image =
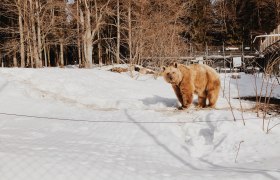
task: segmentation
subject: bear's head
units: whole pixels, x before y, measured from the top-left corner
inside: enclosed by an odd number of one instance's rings
[[[183,76],[181,72],[178,67],[179,65],[176,63],[175,62],[172,66],[164,67],[162,68],[163,72],[163,76],[166,82],[171,84],[178,85],[179,85],[179,84],[182,80]]]

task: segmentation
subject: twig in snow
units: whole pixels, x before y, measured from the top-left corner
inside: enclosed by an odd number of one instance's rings
[[[237,153],[235,159],[235,163],[237,163],[237,159],[239,152],[241,144],[241,143],[245,142],[243,141],[244,140],[240,141]]]
[[[268,133],[275,127],[279,125],[280,125],[280,123],[278,123],[276,124],[270,128],[267,129],[267,133]]]

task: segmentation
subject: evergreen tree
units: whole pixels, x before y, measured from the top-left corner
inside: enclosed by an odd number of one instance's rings
[[[244,42],[248,42],[252,39],[251,35],[256,35],[268,33],[272,31],[277,25],[279,22],[277,12],[277,1],[279,0],[238,0],[237,3],[237,21],[239,25],[239,30],[240,28],[239,34]]]
[[[188,2],[187,0],[186,10],[186,14],[182,19],[186,26],[187,30],[184,34],[183,36],[190,42],[194,44],[200,49],[208,42],[211,40],[211,36],[207,36],[207,31],[208,33],[210,29],[211,31],[211,27],[214,22],[212,17],[211,0],[189,0]]]

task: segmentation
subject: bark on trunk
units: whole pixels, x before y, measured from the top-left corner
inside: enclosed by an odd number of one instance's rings
[[[22,13],[20,4],[20,0],[18,0],[18,4],[19,20],[19,24],[20,40],[20,50],[21,66],[22,68],[25,67],[25,54],[24,39],[23,23],[22,20]]]
[[[129,43],[128,41],[129,47],[129,60],[131,64],[134,64],[134,62],[132,62],[132,31],[131,16],[131,0],[129,0],[128,13],[128,22],[129,30],[128,28],[129,41],[128,39]]]
[[[60,41],[60,66],[63,67],[64,67],[64,58],[63,45],[62,41]]]
[[[38,46],[39,62],[39,66],[42,67],[42,48],[41,33],[41,27],[40,27],[41,25],[39,15],[39,6],[38,1],[36,1],[35,6],[36,10],[36,14],[37,28],[37,34]]]
[[[97,36],[98,40],[97,38],[98,44],[98,58],[99,66],[102,66],[102,61],[103,63],[102,58],[102,49],[101,45],[100,32],[98,28],[97,31]],[[98,18],[98,12],[97,5],[97,1],[95,0],[95,7],[96,15],[95,13],[96,19],[97,20]]]
[[[88,6],[86,2],[85,5],[85,9],[86,7],[85,14],[85,27],[84,42],[85,64],[85,68],[92,68],[92,52],[93,48],[92,41],[91,26],[90,15],[90,11]]]
[[[40,62],[38,50],[38,46],[36,32],[35,24],[34,11],[34,7],[32,1],[34,0],[29,0],[30,4],[31,18],[32,33],[33,49],[33,56],[35,60],[35,67],[38,68],[40,67]]]
[[[80,25],[78,21],[77,24],[77,36],[78,34],[77,43],[78,55],[78,59],[79,67],[83,66],[82,65],[81,49],[80,34]],[[77,0],[77,17],[79,20],[79,0]]]
[[[117,40],[116,55],[116,63],[119,64],[120,62],[120,13],[119,4],[119,0],[117,0]]]
[[[14,51],[13,58],[13,67],[17,67],[18,66],[17,63],[16,51]]]

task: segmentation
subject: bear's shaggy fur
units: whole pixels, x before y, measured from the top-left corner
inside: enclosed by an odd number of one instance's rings
[[[170,83],[172,86],[178,99],[182,105],[181,109],[188,108],[191,104],[193,100],[193,94],[198,94],[198,107],[206,107],[206,100],[208,99],[209,103],[208,107],[212,107],[214,108],[217,101],[220,89],[220,83],[219,74],[212,68],[206,65],[202,64],[194,64],[187,66],[180,64],[175,63],[173,66],[163,67],[163,76],[166,82]]]

